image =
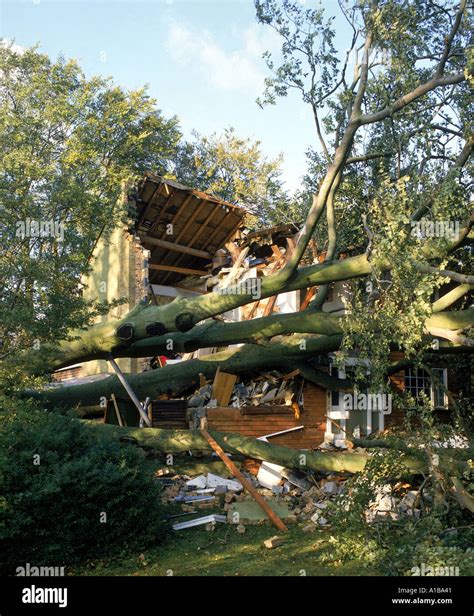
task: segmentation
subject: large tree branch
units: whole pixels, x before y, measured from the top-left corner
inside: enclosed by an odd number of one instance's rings
[[[474,286],[467,284],[460,284],[460,285],[451,290],[433,303],[432,308],[433,313],[441,312],[445,310],[449,307],[459,299],[465,295],[470,291],[474,289]]]
[[[178,331],[188,331],[201,321],[254,301],[256,296],[252,293],[243,293],[238,283],[229,287],[226,294],[216,292],[192,298],[178,298],[169,304],[160,306],[138,306],[120,320],[108,320],[84,330],[73,332],[69,340],[61,341],[55,349],[42,348],[38,353],[39,361],[44,365],[45,358],[44,351],[48,351],[50,366],[56,369],[82,361],[107,358],[110,353],[115,354],[124,351],[138,341]],[[260,298],[270,297],[284,291],[286,292],[366,276],[371,272],[371,265],[366,254],[346,259],[300,268],[290,282],[284,283],[278,279],[278,274],[261,279],[261,291]],[[447,248],[452,250],[463,240],[473,222],[471,222]],[[427,244],[424,250],[427,258],[440,256]],[[390,263],[387,258],[386,269],[390,269]]]
[[[452,26],[451,30],[445,40],[445,46],[438,65],[435,75],[439,77],[443,75],[446,63],[449,57],[453,41],[460,27],[463,15],[466,8],[467,0],[461,0],[457,13]]]
[[[427,327],[427,331],[434,337],[440,337],[446,339],[455,344],[460,345],[464,347],[474,347],[474,339],[463,336],[455,332],[448,330],[440,328],[432,327]]]
[[[229,324],[217,322],[211,325],[203,324],[197,332],[182,333],[139,342],[126,351],[126,356],[148,356],[155,353],[166,352],[169,342],[173,341],[173,348],[179,347],[184,349],[208,345],[211,338],[216,345],[223,339],[226,344],[246,338],[252,339],[254,343],[171,365],[167,364],[164,368],[127,376],[127,379],[140,399],[171,391],[178,394],[198,383],[198,373],[212,379],[218,367],[224,371],[236,374],[251,374],[258,370],[276,368],[291,369],[302,366],[306,360],[319,354],[338,350],[342,341],[341,317],[307,311],[288,315],[275,315],[252,321]],[[102,396],[120,395],[122,387],[116,376],[112,376],[100,381],[83,385],[61,387],[41,393],[30,393],[34,396],[67,404],[97,405]],[[438,313],[426,319],[426,328],[433,336],[437,329],[458,335],[458,331],[474,325],[474,307],[465,311]],[[281,331],[306,328],[310,331],[289,335],[280,335]],[[263,342],[257,335],[259,325],[271,338]],[[321,385],[321,375],[313,379],[309,371],[304,375]],[[278,324],[278,316],[282,322]],[[312,331],[321,333],[308,333]]]
[[[464,73],[453,74],[440,77],[434,77],[426,83],[420,85],[412,91],[399,98],[392,104],[377,112],[361,116],[359,121],[361,126],[381,121],[399,111],[422,96],[439,87],[443,87],[460,83],[466,79]]]
[[[459,273],[448,270],[440,270],[435,267],[431,266],[427,264],[420,263],[416,263],[415,266],[417,270],[423,273],[432,274],[438,275],[460,283],[470,285],[474,285],[474,276]]]
[[[348,472],[352,473],[362,471],[369,458],[367,454],[344,452],[339,452],[335,454],[293,449],[287,447],[240,435],[210,431],[211,436],[227,452],[282,465],[286,467],[302,470],[311,469],[326,472]],[[123,428],[106,424],[99,427],[89,422],[83,422],[94,429],[105,431],[119,439],[136,441],[139,446],[153,449],[166,453],[174,453],[190,451],[213,451],[208,442],[199,431],[185,430],[168,430],[153,428]],[[426,465],[420,457],[404,452],[401,456],[401,462],[405,472],[417,474],[426,472]],[[453,466],[457,471],[459,465]]]
[[[298,235],[296,248],[291,257],[278,275],[282,281],[288,281],[293,277],[297,268],[313,234],[316,226],[325,207],[333,185],[342,169],[352,146],[354,136],[359,126],[360,108],[367,84],[369,54],[372,38],[370,31],[367,35],[364,47],[364,54],[360,74],[359,85],[352,111],[351,117],[342,139],[337,149],[332,163],[329,167],[320,187],[318,194],[313,197],[313,202],[304,225]]]
[[[151,305],[145,306],[140,305],[120,320],[110,320],[93,326],[86,330],[73,332],[70,340],[61,341],[58,348],[50,351],[49,359],[53,367],[57,368],[92,359],[107,358],[109,354],[148,338],[178,331],[189,331],[196,324],[208,318],[255,301],[255,296],[253,292],[244,293],[238,283],[228,287],[226,294],[215,292],[191,298],[178,298],[169,304],[160,306]],[[260,299],[267,298],[279,293],[365,276],[372,270],[366,254],[334,262],[319,264],[300,269],[292,280],[284,285],[273,275],[261,279],[261,290]],[[37,352],[43,363],[45,347]]]
[[[191,360],[166,365],[162,368],[137,374],[126,375],[127,380],[139,399],[144,399],[148,396],[156,397],[160,393],[172,392],[177,395],[199,384],[199,372],[212,379],[218,367],[223,371],[235,374],[252,374],[259,370],[277,368],[290,370],[303,360],[318,354],[338,350],[342,340],[342,335],[322,335],[300,334],[276,338],[264,346],[248,344]],[[38,392],[26,392],[26,395],[61,404],[92,406],[99,404],[102,397],[122,394],[123,388],[116,376],[111,376],[104,379],[82,385],[62,387]]]

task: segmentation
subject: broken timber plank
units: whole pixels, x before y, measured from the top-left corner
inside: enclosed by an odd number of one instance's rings
[[[249,251],[250,247],[244,247],[241,251],[231,269],[228,273],[224,280],[220,283],[219,287],[223,289],[230,285],[234,281],[237,276],[242,265]]]
[[[225,453],[218,443],[212,438],[206,430],[201,430],[202,435],[231,472],[251,495],[260,506],[272,522],[279,530],[284,531],[288,530],[284,523],[252,485],[238,469],[236,466]]]
[[[151,421],[147,414],[124,375],[113,357],[109,357],[108,360],[115,372],[119,380],[125,389],[132,401],[135,405],[139,411],[140,415],[148,427],[151,427],[152,425]]]
[[[213,386],[213,392],[212,396],[217,400],[217,404],[224,407],[228,406],[237,377],[237,375],[222,372],[218,370],[215,376]]]
[[[206,259],[210,259],[213,257],[209,252],[200,250],[179,244],[153,237],[148,235],[145,235],[141,237],[142,242],[146,244],[150,244],[171,250],[171,251],[180,252],[194,256],[200,257]]]

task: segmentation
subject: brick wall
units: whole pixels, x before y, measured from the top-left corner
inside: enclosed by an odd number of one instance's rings
[[[65,380],[80,378],[78,377],[82,376],[81,370],[82,366],[78,366],[66,369],[53,373],[52,377],[54,381],[67,381]]]
[[[284,415],[280,414],[242,415],[240,410],[232,407],[223,407],[208,410],[209,429],[224,432],[229,432],[255,438],[268,434],[281,431],[298,426],[305,426],[302,430],[271,438],[272,443],[294,448],[313,449],[324,440],[325,425],[327,409],[327,403],[326,390],[306,381],[304,389],[304,408],[298,420],[293,414]]]

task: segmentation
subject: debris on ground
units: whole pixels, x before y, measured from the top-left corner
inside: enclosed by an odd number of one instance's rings
[[[218,522],[223,523],[227,522],[225,516],[213,514],[213,515],[206,516],[184,522],[173,524],[172,528],[177,531],[201,525],[215,524]]]
[[[271,538],[264,541],[264,546],[268,549],[272,549],[277,547],[285,543],[285,539],[283,537],[275,536]]]
[[[290,470],[275,464],[246,460],[241,465],[241,473],[279,518],[289,524],[298,524],[305,533],[331,528],[331,519],[337,509],[340,497],[347,494],[346,482],[349,477],[347,473],[322,472]],[[211,532],[216,521],[211,515],[217,515],[217,522],[235,525],[237,533],[243,534],[247,525],[270,524],[270,519],[263,509],[243,487],[242,482],[212,473],[193,476],[169,474],[165,477],[155,476],[163,487],[162,496],[163,502],[180,504],[182,513],[172,517],[197,515],[197,520],[191,520],[173,525],[174,530],[181,530],[199,525],[208,525],[207,531]],[[425,484],[418,487],[405,482],[387,483],[378,487],[365,513],[366,520],[369,524],[399,520],[403,515],[418,518],[429,505],[431,496]],[[209,516],[199,517],[202,509],[210,509],[214,512]]]

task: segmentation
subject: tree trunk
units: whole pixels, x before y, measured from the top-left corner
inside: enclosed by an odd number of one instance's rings
[[[226,294],[215,292],[191,298],[178,298],[166,305],[140,305],[136,307],[120,320],[112,320],[92,326],[86,330],[71,332],[70,339],[59,342],[57,347],[44,348],[36,352],[43,364],[46,358],[50,366],[55,369],[83,361],[107,358],[111,353],[115,356],[128,356],[128,350],[132,344],[157,336],[161,336],[175,332],[187,332],[204,319],[221,314],[232,309],[255,301],[255,297],[251,294],[242,293],[238,285],[232,285]],[[336,281],[346,280],[367,275],[371,270],[366,254],[326,264],[319,264],[302,268],[288,281],[283,284],[277,274],[262,278],[260,299],[268,298],[278,293],[291,291]]]
[[[239,435],[209,431],[214,440],[228,453],[240,454],[247,457],[270,462],[293,469],[322,471],[327,472],[343,472],[354,473],[362,471],[368,459],[369,455],[360,453],[325,453],[294,449]],[[133,439],[139,445],[146,448],[152,448],[167,454],[191,451],[213,451],[209,444],[199,431],[183,430],[169,430],[153,428],[126,428],[105,424],[99,426],[94,422],[85,421],[87,425],[96,427],[96,429],[105,430],[117,438]],[[417,474],[426,471],[426,465],[416,457],[403,455],[402,460],[407,472]]]
[[[325,374],[314,370],[304,362],[317,354],[338,351],[342,340],[340,317],[305,311],[301,313],[279,315],[235,323],[207,322],[186,333],[176,333],[140,341],[118,354],[122,356],[148,356],[163,352],[172,340],[172,350],[185,352],[204,346],[216,346],[251,339],[255,342],[177,364],[167,365],[161,369],[127,376],[127,380],[140,399],[163,393],[179,395],[197,385],[199,372],[212,379],[218,367],[222,370],[236,374],[250,374],[263,369],[281,368],[289,371],[299,367],[307,379],[324,387],[339,389],[349,385],[346,381],[339,384]],[[92,406],[99,404],[101,397],[122,394],[122,387],[115,375],[102,380],[82,385],[62,387],[41,392],[25,392],[30,396],[53,402],[73,405]],[[457,329],[474,322],[474,308],[465,311],[435,314],[428,319],[428,324],[445,328]],[[299,332],[291,335],[278,335],[286,331]],[[308,330],[319,333],[299,333]]]
[[[263,369],[282,368],[288,372],[297,367],[303,359],[320,353],[337,350],[341,342],[341,335],[327,336],[311,335],[309,336],[287,336],[263,346],[249,344],[205,356],[199,359],[194,359],[174,364],[167,364],[162,368],[141,373],[126,375],[127,380],[139,399],[144,399],[148,396],[154,398],[161,393],[171,393],[178,395],[199,384],[199,372],[209,379],[213,378],[218,368],[225,372],[236,374],[251,374]],[[100,398],[123,394],[123,387],[115,375],[105,379],[81,385],[60,387],[39,392],[28,391],[24,394],[47,402],[68,405],[94,406],[100,403]]]

